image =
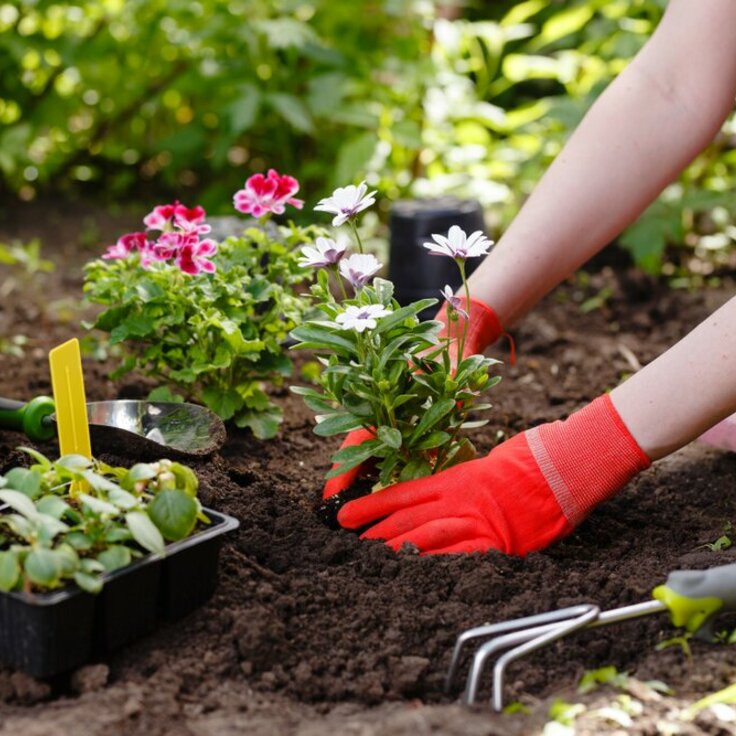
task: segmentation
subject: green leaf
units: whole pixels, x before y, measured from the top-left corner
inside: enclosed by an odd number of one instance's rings
[[[120,512],[118,507],[108,502],[85,493],[80,493],[78,498],[83,505],[92,511],[97,514],[104,515],[117,516]]]
[[[57,519],[60,519],[70,507],[67,503],[58,496],[54,495],[45,495],[36,502],[36,507],[39,512],[53,517]]]
[[[280,408],[272,406],[269,410],[256,412],[252,411],[245,411],[238,414],[235,418],[235,423],[238,427],[250,429],[256,438],[261,439],[270,439],[276,436],[280,427],[283,418],[283,414]]]
[[[192,531],[196,523],[197,511],[197,505],[193,498],[184,491],[177,489],[171,489],[158,492],[147,508],[148,514],[165,539],[169,541],[175,541],[186,538]]]
[[[375,152],[379,139],[374,131],[360,133],[360,134],[344,142],[338,151],[332,179],[333,183],[337,186],[344,186],[345,182],[353,181],[357,172],[365,172],[367,167]]]
[[[145,512],[137,511],[126,513],[125,518],[126,522],[136,542],[145,549],[154,553],[163,553],[165,546],[164,540],[159,530],[148,515]]]
[[[82,572],[76,572],[73,577],[76,584],[83,590],[92,594],[97,594],[102,590],[103,582],[100,578],[88,573]]]
[[[423,415],[412,434],[410,442],[418,440],[423,434],[434,426],[455,407],[455,400],[447,398],[439,401],[433,404]]]
[[[24,569],[27,576],[32,582],[40,586],[49,588],[58,585],[60,576],[62,571],[62,565],[58,555],[52,550],[41,548],[37,548],[32,550],[26,557],[24,564]]]
[[[348,432],[363,427],[362,422],[360,418],[347,413],[342,412],[330,414],[320,415],[316,417],[317,423],[314,429],[316,435],[326,437]]]
[[[42,480],[41,474],[37,471],[29,470],[25,468],[17,467],[8,471],[5,476],[8,488],[14,489],[22,493],[31,499],[37,498],[42,492],[41,486]]]
[[[241,86],[239,90],[239,97],[233,102],[225,108],[225,115],[229,122],[229,127],[234,134],[239,135],[252,127],[256,121],[261,102],[261,95],[259,90],[254,84],[246,83]]]
[[[184,399],[181,395],[174,392],[167,386],[159,386],[148,393],[147,400],[153,402],[183,403]]]
[[[390,448],[398,450],[402,445],[402,435],[399,429],[384,426],[379,426],[377,432],[378,439]]]
[[[81,532],[71,532],[66,534],[64,538],[66,542],[78,551],[86,551],[92,548],[93,542],[89,536]]]
[[[339,464],[339,468],[334,468],[330,470],[326,476],[326,479],[338,476],[355,467],[372,457],[374,452],[382,444],[377,440],[369,440],[359,445],[356,445],[344,448],[338,451],[332,458],[333,462]]]
[[[307,107],[300,99],[293,95],[285,93],[270,93],[264,96],[265,102],[271,107],[288,123],[296,130],[303,133],[313,133],[314,127],[311,115]]]
[[[76,454],[66,454],[56,461],[55,465],[74,472],[79,472],[90,467],[92,465],[92,461],[88,458],[82,455]]]
[[[35,518],[38,514],[34,504],[27,495],[19,491],[6,489],[0,490],[0,500],[4,502],[13,509],[27,518]]]
[[[446,443],[451,439],[451,435],[449,433],[442,431],[435,431],[426,436],[417,443],[412,446],[412,450],[427,450],[436,448]]]
[[[131,552],[128,547],[121,545],[112,545],[107,549],[98,554],[96,559],[104,566],[106,572],[112,572],[118,569],[125,567],[131,563]]]
[[[0,590],[7,592],[13,589],[18,583],[21,573],[21,569],[17,557],[13,552],[8,551],[0,552]]]
[[[356,346],[354,341],[342,335],[336,334],[326,328],[316,325],[313,321],[295,329],[291,333],[292,337],[296,339],[301,343],[295,347],[302,348],[327,349],[332,350],[345,357],[351,357],[356,355]]]
[[[116,486],[109,491],[108,496],[109,501],[118,508],[124,510],[129,510],[135,507],[140,503],[137,497],[121,488]]]
[[[372,332],[375,334],[381,334],[388,331],[408,318],[415,317],[422,311],[437,304],[438,300],[433,298],[419,300],[397,310],[379,320],[377,326]]]
[[[223,390],[216,386],[209,386],[203,391],[202,398],[207,407],[213,411],[224,420],[230,420],[243,405],[243,398],[233,388]]]
[[[427,461],[422,458],[414,458],[403,468],[399,476],[399,481],[401,482],[424,477],[431,474],[432,469],[428,461]]]

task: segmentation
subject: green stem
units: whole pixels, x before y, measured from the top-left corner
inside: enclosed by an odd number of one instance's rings
[[[337,264],[333,268],[336,279],[341,291],[342,296],[343,300],[347,300],[348,296],[343,279],[339,272]]]
[[[464,320],[462,333],[460,338],[456,369],[458,364],[462,361],[464,354],[464,349],[467,335],[468,325],[470,317],[470,294],[465,271],[465,263],[464,259],[457,258],[456,262],[459,268],[466,300],[466,306],[468,314],[468,318]]]
[[[364,252],[362,243],[357,227],[356,223],[352,220],[350,220],[350,225],[355,236],[358,248],[359,253],[363,254]]]

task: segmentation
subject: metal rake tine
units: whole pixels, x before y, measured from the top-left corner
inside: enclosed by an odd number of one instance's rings
[[[596,605],[590,604],[589,611],[571,620],[558,624],[551,629],[535,638],[526,641],[500,657],[494,667],[493,680],[492,707],[499,713],[503,708],[503,679],[506,667],[512,662],[521,657],[561,638],[579,629],[584,628],[597,619],[600,613],[600,608]]]
[[[528,616],[503,622],[483,625],[466,630],[457,637],[445,683],[445,693],[450,691],[457,670],[464,645],[473,639],[501,634],[524,628],[527,631],[538,624],[552,624],[578,616],[588,610],[588,603],[578,605],[543,613]],[[510,643],[510,645],[523,641],[531,637],[526,637]],[[534,636],[542,632],[535,630]]]

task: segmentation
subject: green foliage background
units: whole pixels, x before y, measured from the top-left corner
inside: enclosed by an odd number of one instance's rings
[[[300,177],[306,198],[316,199],[332,187],[366,177],[388,198],[452,192],[480,199],[498,228],[507,223],[592,101],[646,41],[661,16],[666,0],[592,0],[452,3],[421,0],[87,0],[18,0],[0,5],[0,171],[2,186],[27,198],[37,192],[93,188],[113,199],[167,193],[191,201],[195,193],[210,212],[228,212],[231,195],[248,174],[272,166]],[[657,273],[667,243],[685,243],[713,266],[726,261],[736,235],[733,190],[736,179],[736,124],[733,115],[711,147],[622,239],[642,266]]]

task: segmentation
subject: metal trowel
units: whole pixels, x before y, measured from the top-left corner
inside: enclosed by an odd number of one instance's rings
[[[49,441],[59,434],[61,455],[71,452],[86,454],[84,425],[88,424],[94,451],[122,452],[144,459],[157,459],[163,456],[200,457],[207,456],[221,447],[226,437],[226,431],[222,420],[207,408],[189,403],[118,400],[95,402],[84,402],[84,392],[80,377],[72,368],[77,360],[75,340],[51,350],[53,380],[58,406],[51,397],[40,396],[26,402],[0,398],[0,428],[24,432],[30,439],[40,442]],[[58,431],[62,423],[66,426],[63,432]]]

